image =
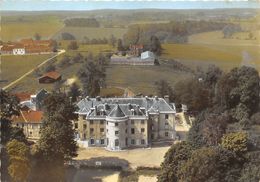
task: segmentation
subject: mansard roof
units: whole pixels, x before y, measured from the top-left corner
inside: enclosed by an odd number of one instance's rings
[[[145,116],[147,112],[150,113],[176,113],[174,109],[162,98],[152,97],[147,97],[119,98],[91,98],[87,97],[79,101],[77,105],[79,109],[77,113],[90,116],[96,116],[100,115],[107,116],[114,110],[117,105],[125,116]]]

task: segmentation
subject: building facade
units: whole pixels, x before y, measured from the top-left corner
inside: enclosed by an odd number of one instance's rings
[[[77,104],[79,109],[78,111],[79,119],[74,124],[77,134],[78,142],[86,147],[93,146],[105,147],[110,150],[120,150],[135,147],[149,147],[153,141],[164,140],[174,140],[176,136],[175,125],[175,115],[176,113],[175,108],[170,105],[165,99],[156,97],[128,98],[92,98],[86,97]]]

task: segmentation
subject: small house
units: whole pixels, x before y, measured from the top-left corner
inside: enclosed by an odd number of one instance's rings
[[[60,81],[62,77],[61,74],[57,73],[59,72],[53,71],[52,72],[48,72],[43,75],[38,79],[39,81],[39,83],[53,83],[57,81]]]

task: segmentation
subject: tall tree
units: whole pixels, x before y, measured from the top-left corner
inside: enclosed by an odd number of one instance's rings
[[[156,36],[151,36],[149,49],[151,49],[149,50],[155,53],[155,54],[159,56],[160,54],[161,56],[162,50],[162,49],[160,41]]]
[[[30,171],[31,168],[29,160],[30,151],[28,146],[22,142],[20,142],[16,140],[10,140],[12,141],[8,142],[6,148],[7,148],[7,152],[9,159],[9,164],[8,171],[12,179],[12,181],[17,182],[26,182],[28,178]]]
[[[38,142],[37,149],[35,156],[37,157],[37,165],[39,165],[39,170],[37,174],[40,175],[41,173],[45,176],[41,178],[44,180],[48,179],[48,181],[64,181],[64,162],[69,160],[72,158],[77,156],[77,145],[74,139],[74,132],[71,121],[77,119],[77,116],[74,112],[76,111],[76,107],[71,103],[69,98],[65,94],[59,93],[52,93],[45,99],[44,104],[44,114],[43,125],[41,129],[41,136]],[[45,169],[48,168],[48,171]]]
[[[120,51],[124,51],[124,49],[122,39],[118,39],[117,44],[117,50]]]
[[[169,96],[169,100],[172,101],[175,99],[174,94],[174,92],[172,88],[168,82],[164,80],[159,80],[161,81],[156,81],[155,84],[157,88],[157,93],[159,97],[165,97],[163,96],[167,95]]]
[[[83,85],[83,94],[86,95],[92,96],[97,96],[100,92],[101,83],[104,82],[105,76],[106,76],[105,73],[104,69],[102,66],[98,65],[91,61],[92,62],[88,62],[79,70],[78,75],[78,76],[81,81]]]
[[[76,85],[75,81],[70,87],[70,89],[68,93],[68,94],[71,98],[72,103],[73,102],[76,102],[77,101],[77,97],[81,95],[81,92],[79,87],[77,83]]]
[[[112,33],[111,37],[110,35],[109,44],[113,46],[114,48],[115,46],[117,41],[114,35]]]

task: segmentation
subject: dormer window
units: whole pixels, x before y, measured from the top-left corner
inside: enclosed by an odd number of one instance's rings
[[[169,117],[169,115],[167,114],[165,114],[165,119],[168,119]]]

